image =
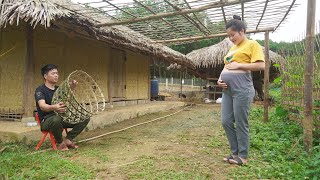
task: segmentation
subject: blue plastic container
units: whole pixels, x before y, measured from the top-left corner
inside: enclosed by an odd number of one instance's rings
[[[151,98],[157,98],[158,96],[159,90],[159,86],[157,78],[154,76],[151,80]]]

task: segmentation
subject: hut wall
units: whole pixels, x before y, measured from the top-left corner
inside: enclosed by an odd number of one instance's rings
[[[43,28],[38,26],[33,32],[33,42],[34,50],[33,54],[34,66],[34,78],[33,91],[41,84],[43,83],[43,79],[40,73],[40,69],[46,64],[50,63],[58,65],[59,73],[59,85],[73,70],[82,70],[86,72],[96,80],[107,100],[108,98],[108,79],[109,69],[112,64],[112,48],[108,44],[96,41],[86,39],[53,30]],[[24,24],[19,26],[9,26],[0,31],[0,109],[9,109],[21,112],[23,108],[23,80],[25,66],[24,64],[26,56],[26,28]],[[149,95],[149,57],[137,54],[127,50],[125,73],[126,78],[125,82],[126,86],[125,94],[127,99],[148,99]]]
[[[110,84],[112,85],[110,88],[111,96],[115,99],[125,99],[126,95],[125,89],[126,75],[126,53],[125,51],[120,49],[112,48],[111,57],[112,60],[110,68]]]
[[[25,26],[18,26],[20,27],[13,26],[9,26],[0,30],[0,108],[6,111],[9,109],[20,112],[23,107],[23,86],[24,64],[26,56],[26,41]]]
[[[107,101],[108,98],[108,72],[111,60],[111,48],[107,44],[96,41],[84,39],[63,33],[51,30],[46,30],[43,28],[38,28],[35,32],[34,39],[35,73],[35,88],[40,85],[43,81],[40,71],[41,67],[46,64],[50,63],[58,65],[59,75],[59,83],[63,82],[72,71],[76,70],[82,70],[88,73],[97,83],[101,89]]]
[[[149,59],[147,56],[136,54],[131,52],[127,52],[126,71],[126,98],[129,99],[148,99],[149,93]]]

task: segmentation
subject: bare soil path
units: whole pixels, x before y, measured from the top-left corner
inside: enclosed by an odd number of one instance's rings
[[[228,152],[228,145],[220,121],[220,105],[197,105],[189,108],[179,113],[161,120],[129,129],[122,132],[112,134],[92,141],[86,142],[80,144],[80,149],[67,152],[64,156],[69,159],[90,169],[95,173],[97,179],[227,179],[226,175],[230,169],[235,167],[223,162],[222,159]],[[84,133],[78,139],[82,139],[91,137],[123,128],[170,114],[177,111],[177,109],[169,111],[152,114],[123,122],[101,129]]]

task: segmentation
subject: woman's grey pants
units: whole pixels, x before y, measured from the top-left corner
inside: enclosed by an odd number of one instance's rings
[[[224,90],[222,97],[221,112],[222,110],[222,124],[229,142],[230,147],[232,155],[237,155],[242,158],[248,158],[249,142],[249,130],[248,117],[251,103],[252,103],[255,92],[253,86],[249,84],[248,86],[233,88],[228,87],[228,89]]]

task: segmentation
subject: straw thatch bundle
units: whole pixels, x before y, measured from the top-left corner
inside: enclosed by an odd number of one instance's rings
[[[233,45],[233,43],[228,39],[230,38],[225,38],[224,40],[214,45],[200,49],[192,51],[191,53],[187,54],[187,57],[191,59],[193,61],[197,68],[205,68],[216,67],[219,65],[223,65],[224,63],[223,59],[226,54],[227,54],[229,50]],[[270,51],[269,52],[269,57],[272,62],[282,64],[283,60],[283,58],[278,54],[274,52]],[[264,51],[264,46],[263,49]]]
[[[151,39],[124,26],[101,27],[100,29],[94,25],[111,21],[110,19],[96,10],[88,7],[73,3],[69,0],[32,0],[28,1],[24,0],[0,0],[0,27],[4,27],[8,23],[13,25],[16,21],[19,25],[19,20],[26,21],[34,27],[39,23],[44,26],[61,31],[71,31],[74,33],[83,37],[94,39],[100,41],[106,42],[116,47],[129,50],[150,56],[157,60],[164,60],[173,63],[177,63],[192,69],[196,67],[191,60],[184,55],[165,46],[160,44],[154,44]]]
[[[56,18],[69,15],[69,11],[62,9],[58,8],[53,2],[40,0],[31,0],[27,1],[23,0],[2,0],[0,26],[5,28],[8,22],[11,26],[16,22],[18,27],[19,23],[19,20],[23,20],[27,23],[30,19],[30,24],[34,27],[39,23],[46,27],[50,27],[50,22]]]

